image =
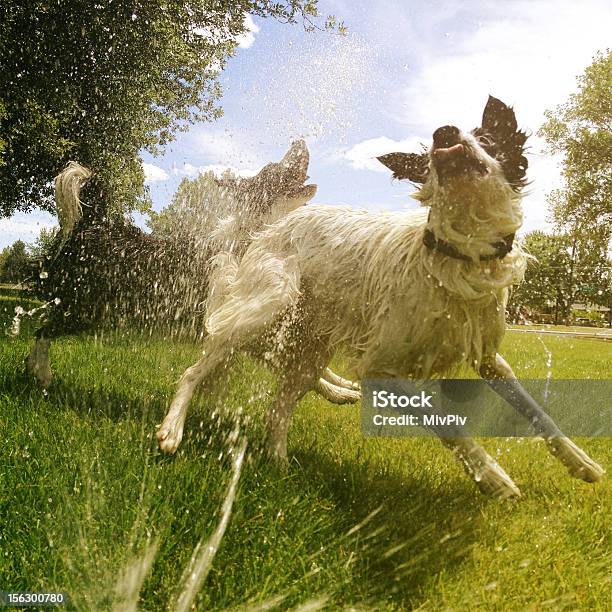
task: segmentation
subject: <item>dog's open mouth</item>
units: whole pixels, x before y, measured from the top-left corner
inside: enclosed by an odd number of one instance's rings
[[[316,193],[317,185],[313,184],[306,184],[302,185],[297,185],[291,189],[285,194],[287,198],[292,199],[298,198],[303,199],[311,199]],[[307,179],[310,177],[306,177],[306,181]]]
[[[460,154],[464,152],[464,147],[460,142],[454,145],[449,147],[444,147],[438,148],[433,151],[434,156],[439,159],[443,159],[456,154]]]
[[[440,178],[448,178],[466,175],[473,172],[479,175],[483,175],[487,173],[487,169],[485,165],[471,154],[468,147],[461,143],[456,143],[446,147],[437,147],[432,152],[433,161]]]

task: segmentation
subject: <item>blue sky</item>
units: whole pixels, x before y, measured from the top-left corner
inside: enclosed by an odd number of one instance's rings
[[[467,129],[477,126],[489,92],[515,107],[519,125],[533,133],[529,158],[531,184],[525,202],[525,230],[547,227],[546,193],[559,184],[558,160],[546,154],[535,133],[544,120],[544,111],[563,102],[576,86],[575,78],[588,65],[596,51],[610,45],[612,3],[598,0],[455,1],[319,0],[321,14],[333,13],[345,22],[351,34],[345,37],[323,32],[305,33],[303,28],[260,19],[251,20],[252,30],[222,73],[224,117],[215,123],[197,124],[177,139],[161,157],[142,156],[156,210],[167,204],[183,176],[192,176],[200,169],[230,167],[247,175],[281,156],[293,137],[305,137],[311,152],[310,180],[319,186],[314,203],[346,204],[373,209],[398,209],[417,206],[410,197],[411,185],[390,180],[389,174],[373,157],[394,150],[418,150],[419,142],[428,143],[433,129],[448,122]],[[50,215],[37,212],[0,221],[0,248],[18,239],[33,241],[41,228],[56,223]]]

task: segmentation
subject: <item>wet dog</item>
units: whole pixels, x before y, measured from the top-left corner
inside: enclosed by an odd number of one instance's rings
[[[55,180],[57,209],[61,230],[51,254],[41,260],[35,275],[35,290],[39,297],[58,304],[47,310],[47,320],[37,333],[37,339],[26,362],[27,370],[44,386],[51,384],[52,374],[49,353],[51,341],[59,336],[89,329],[100,325],[169,333],[171,337],[200,338],[204,324],[203,316],[212,258],[222,252],[235,258],[244,252],[253,233],[308,202],[316,194],[316,185],[306,184],[310,154],[303,140],[295,141],[280,162],[267,164],[252,178],[225,177],[211,183],[204,194],[197,192],[179,202],[172,225],[163,236],[149,235],[123,219],[111,219],[106,206],[98,207],[97,214],[92,202],[102,202],[100,182],[92,171],[73,161]],[[326,369],[317,385],[319,392],[331,401],[338,403],[353,402],[360,396],[354,385]]]
[[[421,185],[415,197],[427,208],[425,212],[374,213],[345,207],[311,206],[298,208],[255,236],[242,257],[228,256],[213,276],[202,358],[185,372],[157,437],[162,451],[175,452],[181,440],[187,408],[196,387],[235,351],[241,348],[265,360],[278,374],[280,391],[266,415],[269,454],[284,462],[287,456],[287,433],[292,412],[303,395],[316,386],[332,354],[340,348],[353,356],[354,370],[359,377],[411,377],[420,379],[445,375],[464,363],[473,368],[522,414],[530,419],[553,453],[575,477],[597,482],[604,471],[562,433],[518,382],[498,351],[505,331],[505,310],[509,287],[522,280],[526,257],[513,239],[522,222],[521,197],[527,166],[524,155],[525,133],[519,130],[513,110],[491,96],[485,107],[481,126],[468,133],[448,124],[435,130],[430,150],[421,154],[394,153],[379,158],[400,179],[408,179]],[[518,488],[500,466],[471,438],[459,431],[457,436],[440,438],[455,452],[482,491],[497,498],[519,495]]]

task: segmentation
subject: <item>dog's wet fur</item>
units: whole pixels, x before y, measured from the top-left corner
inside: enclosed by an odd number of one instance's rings
[[[163,334],[173,338],[200,340],[204,329],[204,309],[213,259],[220,254],[239,256],[244,252],[253,233],[308,202],[316,194],[316,185],[306,183],[308,177],[309,153],[304,140],[296,140],[280,161],[267,164],[254,177],[215,179],[215,185],[196,201],[183,201],[171,232],[163,236],[147,234],[125,219],[110,219],[105,201],[103,180],[86,167],[72,161],[56,179],[56,198],[61,230],[50,253],[39,260],[33,278],[36,295],[54,305],[47,309],[47,320],[37,332],[37,339],[26,362],[27,371],[44,387],[52,381],[50,350],[52,340],[60,336],[103,326]],[[356,402],[359,397],[356,385],[339,377],[340,385],[334,382],[334,373],[326,369],[317,391],[334,403]]]
[[[184,373],[166,418],[157,433],[161,449],[172,454],[181,442],[187,408],[196,387],[239,349],[263,359],[279,376],[278,395],[267,413],[268,453],[278,461],[287,461],[287,434],[292,413],[303,394],[315,387],[331,356],[339,349],[352,357],[353,371],[358,377],[402,377],[425,378],[448,375],[464,364],[473,368],[522,415],[529,419],[555,455],[573,475],[591,483],[599,479],[604,471],[562,433],[536,402],[522,389],[511,369],[498,352],[505,330],[505,311],[509,288],[523,279],[525,255],[513,237],[522,224],[521,191],[526,179],[525,133],[518,129],[513,109],[491,96],[484,110],[481,126],[468,133],[448,124],[434,131],[432,145],[426,153],[393,153],[378,158],[400,179],[408,179],[421,185],[415,196],[426,208],[424,212],[377,213],[345,207],[311,205],[295,209],[255,236],[242,256],[226,255],[212,275],[202,358]],[[454,451],[483,493],[502,498],[521,494],[509,476],[465,431],[437,432],[444,444]]]

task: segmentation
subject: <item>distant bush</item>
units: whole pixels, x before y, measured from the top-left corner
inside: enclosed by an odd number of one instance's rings
[[[0,282],[15,284],[25,281],[29,274],[30,270],[30,260],[27,252],[25,242],[18,240],[12,245],[4,249],[0,255]]]
[[[605,314],[595,310],[572,310],[572,319],[575,324],[580,325],[596,327],[604,327],[606,322]]]

